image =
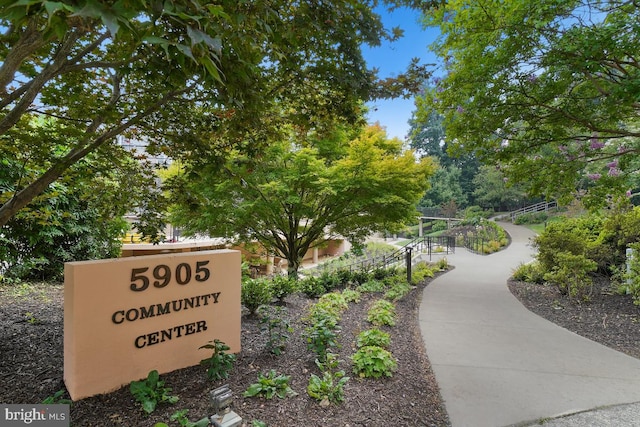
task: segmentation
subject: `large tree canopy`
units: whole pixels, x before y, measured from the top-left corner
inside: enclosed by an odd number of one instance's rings
[[[432,9],[425,17],[426,25],[439,26],[442,34],[433,47],[444,62],[446,75],[435,81],[436,90],[426,92],[421,107],[422,121],[426,123],[434,109],[444,115],[447,139],[454,148],[475,152],[484,162],[501,164],[502,170],[516,181],[527,182],[532,192],[552,197],[574,195],[576,190],[589,190],[593,201],[604,200],[604,194],[628,190],[638,169],[633,159],[640,151],[640,61],[640,4],[625,0],[538,0],[452,0]]]
[[[289,116],[287,120],[301,124],[334,115],[357,121],[361,102],[372,96],[393,96],[413,88],[420,66],[408,71],[409,79],[398,75],[397,84],[377,85],[375,73],[367,69],[360,50],[362,43],[378,44],[382,38],[393,38],[396,34],[382,28],[380,17],[371,11],[376,1],[348,0],[338,2],[274,0],[253,2],[226,0],[216,2],[124,0],[110,1],[82,0],[78,2],[26,0],[16,1],[3,0],[0,5],[0,144],[21,154],[21,161],[35,163],[31,170],[43,170],[40,175],[17,181],[0,193],[0,226],[89,153],[97,152],[108,158],[117,154],[112,151],[116,135],[148,142],[150,151],[170,151],[172,155],[194,153],[193,139],[188,135],[201,132],[200,125],[221,135],[221,145],[245,143],[255,144],[265,140],[260,134],[248,139],[246,133],[278,129],[281,115],[272,114],[274,103]],[[66,144],[54,152],[48,140],[34,138],[31,128],[35,117],[55,117],[58,133]],[[317,91],[329,96],[310,102]],[[14,141],[23,141],[20,146],[14,146]]]
[[[353,136],[344,130],[302,136],[291,131],[288,138],[272,143],[259,158],[252,158],[236,150],[225,156],[222,168],[215,162],[204,162],[199,165],[186,165],[183,172],[169,180],[173,202],[171,222],[186,229],[187,234],[202,233],[248,242],[259,242],[273,254],[287,259],[290,274],[296,275],[299,264],[307,250],[335,236],[343,236],[353,241],[359,241],[372,232],[397,228],[406,222],[415,220],[417,213],[415,206],[426,189],[429,176],[436,167],[429,157],[417,162],[412,152],[402,152],[402,142],[397,139],[388,140],[382,127],[372,126]]]

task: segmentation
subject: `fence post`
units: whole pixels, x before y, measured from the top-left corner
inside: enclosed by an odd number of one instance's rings
[[[411,272],[412,267],[411,258],[412,249],[411,247],[407,247],[405,252],[406,258],[407,283],[411,284],[412,270]]]

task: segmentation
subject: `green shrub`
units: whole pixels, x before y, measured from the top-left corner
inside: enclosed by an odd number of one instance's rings
[[[241,285],[241,297],[242,303],[249,311],[253,315],[260,306],[271,303],[273,296],[271,290],[270,282],[264,279],[253,279],[249,278],[244,280]]]
[[[289,387],[290,376],[281,375],[277,375],[276,371],[272,369],[266,375],[262,373],[258,373],[258,382],[250,385],[244,393],[245,397],[261,396],[270,399],[276,396],[282,399],[294,396],[297,394]]]
[[[632,296],[635,305],[640,305],[640,243],[630,245],[630,247],[633,251],[633,256],[629,261],[629,271],[622,274],[623,282],[620,286],[620,292]]]
[[[347,286],[352,283],[353,278],[353,274],[352,273],[349,269],[345,268],[341,268],[337,270],[336,270],[334,274],[336,275],[342,286]]]
[[[212,342],[208,342],[199,349],[208,349],[213,350],[212,355],[208,358],[201,360],[200,365],[207,367],[207,375],[210,381],[211,380],[227,379],[236,359],[235,355],[226,353],[230,348],[223,342],[217,339]]]
[[[318,278],[319,282],[325,290],[325,292],[329,292],[340,287],[342,284],[340,278],[336,275],[332,273],[328,272],[323,272]]]
[[[376,328],[366,330],[358,334],[356,341],[357,348],[368,346],[377,346],[383,348],[389,348],[391,340],[389,334]]]
[[[172,396],[169,394],[172,389],[164,385],[165,383],[159,379],[159,375],[157,369],[150,372],[145,380],[137,381],[132,381],[129,388],[131,393],[136,400],[136,401],[140,403],[143,410],[146,414],[152,413],[156,408],[158,404],[167,402],[171,404],[175,403],[180,399],[176,396]]]
[[[557,286],[561,293],[573,297],[578,297],[584,300],[588,300],[591,294],[592,288],[592,280],[589,274],[597,269],[596,262],[588,259],[583,255],[576,255],[569,252],[559,252],[555,257],[558,263],[552,270],[544,275],[544,279]]]
[[[307,342],[307,348],[312,351],[317,355],[317,359],[321,362],[325,361],[329,348],[334,347],[338,347],[338,337],[337,332],[341,329],[329,318],[320,318],[313,325],[306,327],[303,336]]]
[[[322,281],[318,278],[313,276],[308,276],[299,281],[299,289],[304,293],[310,298],[316,298],[320,296],[326,294],[327,290],[324,286]]]
[[[533,212],[531,213],[523,214],[516,217],[513,223],[519,225],[530,224],[538,224],[546,222],[549,218],[549,214],[546,212]]]
[[[261,317],[260,320],[261,330],[267,334],[267,341],[266,346],[267,350],[273,354],[278,355],[282,354],[286,346],[286,343],[290,336],[289,335],[293,330],[286,318],[287,309],[285,307],[263,306],[258,309],[258,313]]]
[[[550,272],[559,264],[558,258],[558,254],[563,253],[569,253],[575,255],[587,255],[591,246],[595,245],[603,223],[602,218],[591,216],[586,217],[574,218],[567,218],[549,223],[545,230],[534,239],[534,244],[538,250],[537,258],[543,271]]]
[[[400,300],[406,296],[412,289],[412,288],[405,280],[396,284],[395,284],[388,289],[385,293],[383,297],[386,300],[394,302]]]
[[[321,305],[325,305],[336,311],[340,313],[348,309],[348,304],[346,300],[344,295],[340,292],[332,292],[321,296],[315,306]]]
[[[433,278],[435,274],[431,267],[427,263],[421,262],[416,265],[412,270],[412,278],[411,282],[415,285],[422,282],[427,278]]]
[[[371,274],[363,270],[357,270],[352,273],[352,281],[354,284],[361,285],[370,280],[371,278]]]
[[[296,280],[287,276],[279,275],[272,278],[270,284],[272,296],[276,298],[281,301],[296,290],[297,282]]]
[[[395,320],[396,316],[394,304],[388,301],[384,300],[379,300],[374,302],[370,308],[367,313],[367,321],[377,326],[385,325],[390,326],[395,325]]]
[[[524,282],[541,284],[544,283],[544,272],[541,268],[539,262],[535,261],[525,264],[520,264],[516,269],[512,275],[513,279]]]
[[[346,302],[348,303],[350,302],[359,303],[361,299],[361,292],[358,291],[353,289],[345,289],[341,292]]]
[[[446,257],[442,257],[444,258],[440,258],[436,263],[436,268],[440,271],[445,271],[449,269],[449,265],[448,261]]]
[[[385,284],[383,281],[371,279],[361,284],[356,289],[363,293],[377,293],[385,291]]]
[[[361,378],[381,378],[382,376],[391,377],[393,373],[397,368],[397,362],[389,351],[377,346],[364,346],[357,351],[352,357],[353,368],[353,372]]]
[[[187,409],[182,409],[175,412],[171,415],[170,420],[177,422],[179,426],[184,427],[206,427],[210,425],[209,422],[211,421],[206,417],[194,422],[189,420],[187,415],[189,410]],[[169,427],[169,425],[160,421],[159,423],[154,424],[154,427]]]

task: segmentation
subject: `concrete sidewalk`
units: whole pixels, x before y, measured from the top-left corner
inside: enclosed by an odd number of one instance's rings
[[[425,289],[419,315],[419,320],[428,356],[434,371],[453,427],[495,427],[515,425],[524,426],[543,420],[603,407],[640,401],[640,361],[579,336],[545,320],[527,310],[509,291],[506,282],[518,265],[533,259],[534,251],[528,242],[534,235],[528,229],[506,223],[500,223],[512,236],[512,243],[506,250],[487,256],[475,255],[460,247],[448,260],[456,269],[436,279]],[[640,426],[638,406],[633,404],[626,413],[622,408],[611,408],[564,417],[548,422],[547,426]],[[615,417],[612,424],[601,423],[594,416]],[[626,416],[633,418],[627,424],[620,424]],[[591,419],[593,424],[579,417]],[[571,424],[553,424],[566,421]]]

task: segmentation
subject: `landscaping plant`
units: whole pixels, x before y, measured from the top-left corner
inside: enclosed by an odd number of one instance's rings
[[[258,382],[250,385],[243,395],[247,397],[261,396],[270,399],[276,396],[282,399],[286,397],[291,397],[296,395],[297,393],[292,390],[289,385],[290,376],[278,375],[275,370],[271,369],[266,375],[262,373],[258,373]]]
[[[316,359],[316,364],[322,373],[322,378],[312,373],[307,389],[309,396],[321,401],[321,405],[332,403],[341,403],[344,399],[344,387],[349,380],[349,377],[346,377],[343,370],[338,371],[338,362],[337,355],[328,352],[324,363]]]
[[[266,347],[272,354],[279,355],[284,351],[289,335],[293,330],[285,316],[287,311],[285,307],[271,306],[262,306],[257,310],[260,316],[260,323],[262,326],[262,330],[268,335]]]
[[[395,325],[395,316],[396,318],[395,308],[394,304],[388,301],[384,300],[378,300],[373,303],[367,313],[367,321],[377,326],[388,325],[386,326],[391,326]]]
[[[377,346],[364,346],[357,351],[352,357],[353,369],[354,373],[363,378],[381,378],[382,376],[391,377],[393,373],[397,368],[397,362],[389,351]]]
[[[159,379],[159,374],[157,370],[152,370],[148,375],[146,379],[139,381],[132,381],[130,384],[130,391],[136,400],[140,403],[143,410],[147,415],[153,412],[158,404],[166,402],[171,404],[175,403],[180,399],[176,396],[169,395],[172,389],[168,387],[165,387],[164,382]]]
[[[389,334],[376,328],[363,331],[357,336],[356,340],[356,344],[357,348],[361,348],[367,346],[377,346],[383,348],[388,348],[391,342]]]
[[[255,314],[256,310],[261,306],[271,303],[273,296],[271,289],[270,282],[264,279],[255,279],[249,278],[243,280],[241,286],[241,303],[247,308],[251,314]]]
[[[207,367],[207,375],[210,380],[216,380],[228,378],[230,372],[236,359],[235,355],[226,353],[230,348],[223,342],[217,339],[212,342],[209,342],[199,348],[202,349],[210,349],[214,351],[211,356],[200,361],[200,365]]]

